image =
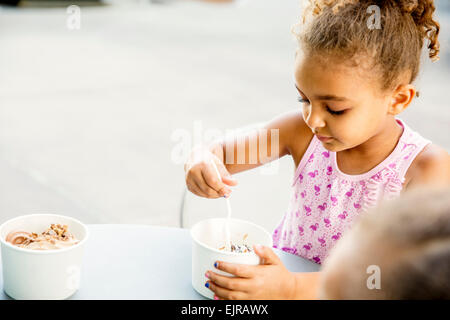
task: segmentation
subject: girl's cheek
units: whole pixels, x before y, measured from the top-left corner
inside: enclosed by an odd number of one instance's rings
[[[337,125],[333,132],[336,134],[336,139],[342,143],[351,145],[354,141],[358,140],[362,132],[360,127],[358,124],[356,119],[342,119]]]

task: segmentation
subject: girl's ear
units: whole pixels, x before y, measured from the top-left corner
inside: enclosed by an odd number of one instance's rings
[[[388,113],[394,115],[400,114],[402,112],[408,107],[416,95],[416,91],[415,87],[411,84],[406,85],[402,84],[397,87],[394,91],[391,98],[391,104],[390,102]]]

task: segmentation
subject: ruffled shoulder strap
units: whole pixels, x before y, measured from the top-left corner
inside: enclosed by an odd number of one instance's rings
[[[405,175],[408,169],[418,154],[423,150],[425,146],[431,143],[431,141],[422,137],[420,134],[414,131],[401,120],[397,119],[404,126],[404,131],[393,154],[390,157],[392,161],[388,161],[378,172],[366,181],[366,188],[364,196],[363,207],[366,211],[372,207],[376,206],[379,201],[384,200],[390,200],[396,198],[400,195],[405,179]]]

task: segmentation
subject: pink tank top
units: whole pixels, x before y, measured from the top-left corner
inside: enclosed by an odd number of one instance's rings
[[[336,162],[336,152],[326,150],[318,139],[314,135],[307,149],[296,170],[292,184],[293,188],[290,202],[287,210],[278,227],[274,230],[273,237],[274,247],[300,256],[320,264],[326,257],[329,251],[344,233],[346,229],[352,226],[360,215],[383,200],[395,198],[399,196],[407,169],[420,151],[431,142],[410,129],[403,121],[395,119],[403,128],[403,132],[393,152],[383,161],[368,172],[358,175],[349,175],[340,171]]]

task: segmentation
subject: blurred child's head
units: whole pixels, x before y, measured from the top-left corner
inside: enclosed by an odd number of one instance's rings
[[[303,116],[308,126],[318,135],[333,138],[323,146],[332,151],[340,151],[360,145],[382,130],[389,119],[403,111],[417,94],[412,83],[417,76],[419,70],[421,51],[425,40],[428,40],[429,57],[434,60],[438,59],[439,47],[438,38],[439,24],[432,18],[435,9],[433,0],[309,0],[309,5],[305,9],[300,29],[296,34],[300,45],[297,51],[295,72],[296,84],[303,101]]]
[[[321,299],[450,299],[450,189],[444,190],[417,190],[394,201],[386,203],[365,216],[337,243],[324,263],[320,294]]]

